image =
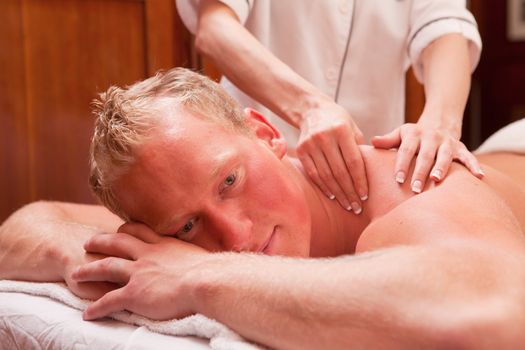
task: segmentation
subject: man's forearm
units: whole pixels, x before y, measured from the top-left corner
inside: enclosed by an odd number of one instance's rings
[[[495,310],[491,301],[510,286],[498,279],[493,260],[479,248],[453,249],[448,247],[428,249],[405,247],[370,254],[326,260],[301,260],[247,255],[225,254],[197,273],[198,286],[196,294],[197,311],[225,323],[244,336],[272,347],[292,349],[319,349],[328,346],[332,349],[369,348],[426,348],[462,345],[478,341],[483,344],[483,333],[476,340],[469,336],[479,331],[498,332],[500,325],[493,320],[501,315],[501,310]],[[485,280],[487,287],[479,288],[480,280]]]
[[[312,85],[277,58],[251,35],[238,21],[226,6],[217,1],[208,1],[201,9],[199,27],[196,38],[196,48],[207,56],[212,58],[214,62],[227,77],[231,81],[242,90],[294,126],[299,126],[307,110],[316,108],[329,99]]]
[[[83,242],[92,235],[103,232],[103,227],[110,227],[115,226],[112,217],[103,213],[98,207],[48,202],[37,202],[25,206],[14,213],[0,226],[0,279],[15,279],[37,281],[61,281],[64,277],[64,269],[70,258],[75,256],[82,257],[85,253],[82,247]],[[100,225],[91,225],[98,221],[100,221]]]
[[[421,121],[432,124],[435,128],[443,128],[453,132],[459,140],[461,132],[462,119],[470,88],[471,79],[470,64],[467,39],[459,34],[450,34],[441,37],[429,45],[422,53],[426,102]]]

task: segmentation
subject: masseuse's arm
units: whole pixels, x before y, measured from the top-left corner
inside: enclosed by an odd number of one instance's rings
[[[271,347],[291,349],[412,348],[511,348],[523,345],[525,335],[522,331],[525,326],[525,249],[522,232],[506,205],[481,182],[473,179],[466,172],[457,177],[455,173],[446,183],[455,187],[439,187],[405,202],[371,225],[364,233],[358,244],[358,250],[366,253],[341,258],[304,260],[247,254],[212,254],[172,238],[163,238],[158,243],[144,243],[145,226],[132,228],[125,232],[143,239],[139,240],[129,235],[104,235],[95,237],[86,244],[87,250],[130,259],[121,261],[97,262],[84,266],[73,275],[80,281],[109,280],[125,286],[104,296],[85,311],[85,318],[92,319],[125,309],[151,317],[164,319],[183,316],[197,312],[222,322],[246,337]],[[478,203],[474,214],[471,206],[473,202]],[[452,201],[454,205],[435,205]]]
[[[328,197],[335,197],[344,208],[359,213],[361,209],[361,198],[367,198],[368,188],[364,163],[357,144],[362,142],[362,134],[346,110],[299,75],[277,58],[251,35],[241,24],[236,16],[229,7],[216,0],[203,0],[200,5],[198,26],[195,45],[200,52],[212,58],[221,71],[239,88],[257,100],[293,126],[300,128],[300,137],[297,150],[298,155],[308,175]]]
[[[0,226],[0,279],[10,279],[47,282],[66,281],[72,291],[81,296],[95,298],[109,289],[99,286],[77,286],[69,277],[71,271],[79,265],[96,259],[96,255],[86,254],[83,248],[84,242],[93,235],[109,232],[115,232],[122,221],[102,206],[85,205],[55,202],[37,202],[26,205],[15,212]]]
[[[422,51],[423,74],[426,102],[423,112],[416,124],[406,124],[383,136],[374,138],[372,142],[374,146],[385,149],[398,147],[399,151],[394,172],[396,180],[401,183],[407,181],[408,171],[411,162],[418,153],[415,170],[409,183],[415,193],[419,193],[424,188],[428,177],[435,181],[440,181],[447,175],[452,160],[457,160],[464,164],[476,177],[482,177],[483,173],[479,164],[475,157],[460,140],[463,115],[469,92],[471,82],[470,63],[467,39],[460,34],[448,34],[437,39]]]

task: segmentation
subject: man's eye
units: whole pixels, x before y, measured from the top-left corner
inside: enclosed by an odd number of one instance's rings
[[[227,186],[231,186],[235,183],[236,179],[236,175],[235,174],[231,174],[225,179],[224,184]]]
[[[197,220],[194,218],[190,220],[182,227],[182,228],[177,231],[176,236],[178,238],[182,240],[189,241],[193,238],[191,234],[190,233],[193,229]]]

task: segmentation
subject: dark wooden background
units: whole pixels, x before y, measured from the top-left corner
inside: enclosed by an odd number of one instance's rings
[[[174,0],[1,0],[0,8],[0,222],[22,204],[41,199],[89,203],[95,203],[87,185],[88,151],[93,122],[90,110],[90,102],[98,92],[106,90],[111,85],[126,85],[150,76],[159,69],[180,66],[200,68],[213,78],[220,77],[212,62],[196,55],[192,47],[192,39],[182,24],[176,12]],[[465,119],[465,142],[474,145],[499,127],[524,114],[525,48],[524,43],[508,43],[505,38],[505,1],[492,2],[479,0],[470,2],[479,21],[485,47],[482,61],[476,73],[473,94]],[[407,83],[407,120],[416,121],[424,102],[423,91],[409,72]]]

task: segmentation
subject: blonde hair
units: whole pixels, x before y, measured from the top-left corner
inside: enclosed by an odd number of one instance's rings
[[[123,212],[112,190],[112,183],[125,172],[134,161],[134,150],[146,141],[160,125],[161,121],[166,116],[160,116],[153,106],[155,99],[166,97],[173,98],[174,108],[179,107],[184,111],[190,111],[199,116],[212,120],[229,129],[247,133],[248,129],[245,123],[244,116],[238,105],[218,84],[199,74],[185,68],[175,68],[165,72],[159,72],[154,76],[124,88],[112,86],[93,101],[93,112],[96,117],[95,127],[90,150],[90,171],[89,184],[94,193],[108,209],[127,221],[129,217]]]

